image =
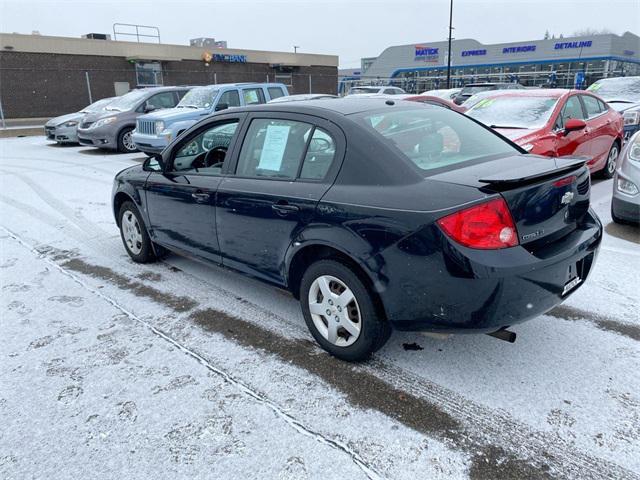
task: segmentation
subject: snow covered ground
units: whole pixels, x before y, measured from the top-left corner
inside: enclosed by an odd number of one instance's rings
[[[0,140],[0,326],[0,478],[300,478],[488,479],[505,478],[640,478],[640,279],[640,230],[610,223],[611,181],[594,181],[592,203],[607,228],[595,271],[584,286],[553,312],[515,328],[519,340],[513,345],[485,336],[454,336],[442,341],[417,334],[397,333],[368,364],[352,365],[335,360],[316,347],[306,329],[297,302],[285,293],[231,272],[173,256],[156,265],[134,265],[124,252],[109,204],[114,173],[141,160],[141,156],[104,153],[87,147],[57,147],[37,137]],[[403,348],[415,343],[421,350]]]

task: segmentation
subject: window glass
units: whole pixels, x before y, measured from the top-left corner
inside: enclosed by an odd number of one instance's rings
[[[587,112],[587,117],[590,118],[600,115],[601,112],[600,105],[597,99],[588,95],[581,95]]]
[[[562,111],[560,122],[560,127],[563,128],[566,121],[571,118],[578,119],[585,119],[584,113],[581,104],[577,95],[569,97]]]
[[[301,171],[300,178],[305,179],[310,179],[319,180],[325,177],[333,161],[336,152],[336,148],[334,140],[327,132],[320,128],[316,128],[309,143],[308,149],[304,159],[303,166]]]
[[[206,87],[198,87],[194,88],[187,93],[178,104],[178,107],[183,108],[210,108],[212,103],[219,92],[216,87],[204,86]]]
[[[135,65],[137,86],[154,86],[163,85],[162,71],[162,67],[160,63],[138,62]]]
[[[601,111],[604,112],[608,111],[608,107],[603,101],[599,100],[598,101],[600,108]]]
[[[261,104],[265,103],[265,100],[263,92],[261,88],[254,88],[250,89],[243,89],[243,96],[244,104],[247,105]]]
[[[275,82],[284,84],[284,85],[288,86],[292,86],[292,74],[290,73],[276,73],[274,78]]]
[[[502,95],[484,98],[477,102],[466,114],[488,126],[512,128],[541,128],[548,122],[558,101],[557,97],[544,97],[536,94],[531,96],[519,95]]]
[[[429,108],[405,110],[390,109],[371,114],[358,114],[354,115],[363,124],[387,143],[398,149],[405,157],[426,173],[439,169],[450,170],[470,161],[476,162],[488,157],[499,155],[511,155],[520,153],[517,149],[480,125],[465,117],[446,109],[431,107]]]
[[[173,169],[177,171],[193,173],[201,173],[218,174],[221,172],[225,159],[227,151],[238,125],[238,120],[215,125],[206,130],[195,137],[188,140],[180,147],[173,161]]]
[[[165,92],[154,95],[147,100],[146,105],[148,107],[152,107],[156,109],[167,108],[173,108],[176,104],[176,99],[173,92]]]
[[[275,99],[284,96],[284,94],[283,90],[279,87],[268,87],[268,91],[271,99]]]
[[[240,101],[239,94],[237,90],[229,90],[224,92],[220,98],[218,105],[222,104],[226,104],[230,107],[240,107]]]
[[[243,143],[238,162],[237,174],[241,176],[256,177],[271,177],[292,179],[296,177],[307,143],[312,126],[306,123],[286,120],[255,119],[251,123]]]

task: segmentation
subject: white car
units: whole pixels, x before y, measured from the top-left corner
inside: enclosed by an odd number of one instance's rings
[[[377,94],[392,95],[405,94],[406,92],[402,89],[398,87],[388,86],[356,86],[349,89],[347,95],[359,95],[366,94],[373,95]]]
[[[459,88],[450,88],[448,89],[437,89],[426,91],[420,94],[421,95],[433,96],[441,98],[448,100],[451,100],[463,89]]]

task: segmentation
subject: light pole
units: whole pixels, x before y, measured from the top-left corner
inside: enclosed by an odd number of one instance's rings
[[[297,49],[301,47],[299,46],[295,46],[295,45],[293,46],[294,52],[295,53],[297,53]]]
[[[447,83],[446,81],[447,87],[445,88],[450,89],[451,66],[451,53],[452,33],[453,29],[452,24],[453,0],[450,0],[450,14],[449,25],[448,48],[447,71]]]

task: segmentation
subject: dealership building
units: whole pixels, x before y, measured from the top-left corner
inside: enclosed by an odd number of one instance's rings
[[[130,89],[162,85],[201,85],[242,82],[280,82],[286,85],[291,93],[336,93],[338,56],[327,55],[224,48],[227,42],[207,44],[206,39],[194,39],[191,45],[175,45],[111,40],[109,35],[90,34],[90,38],[76,38],[0,33],[0,106],[6,118],[50,117],[79,110],[97,99],[123,94]]]
[[[518,82],[527,86],[542,86],[573,87],[577,83],[584,88],[601,77],[640,75],[640,37],[627,31],[624,35],[607,34],[567,38],[556,38],[486,45],[472,39],[453,40],[451,47],[451,75],[453,87],[475,82]],[[404,88],[410,92],[419,92],[431,89],[446,87],[448,49],[448,41],[441,41],[388,47],[376,59],[366,58],[358,79],[341,77],[340,91],[354,84],[367,84],[390,83]]]

